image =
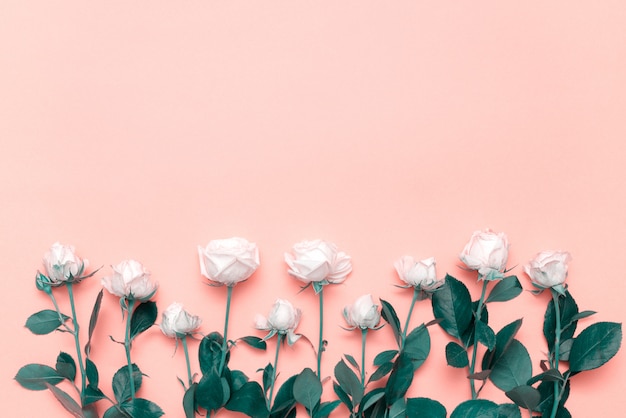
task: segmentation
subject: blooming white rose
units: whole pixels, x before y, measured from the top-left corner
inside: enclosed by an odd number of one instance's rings
[[[478,271],[480,279],[491,280],[500,279],[504,277],[503,273],[508,259],[508,249],[509,245],[507,237],[504,233],[496,233],[488,229],[484,231],[475,231],[459,257],[467,266],[470,269]]]
[[[158,288],[158,284],[151,280],[149,271],[145,269],[143,265],[137,261],[133,260],[126,260],[113,267],[113,275],[102,278],[101,282],[105,289],[114,295],[128,299],[136,299],[142,301],[147,301],[152,297]]]
[[[75,255],[75,248],[70,245],[65,245],[55,242],[51,247],[49,251],[44,255],[43,262],[48,280],[47,283],[52,286],[58,286],[66,282],[77,282],[83,279],[83,273],[88,264],[88,260],[83,260]]]
[[[352,270],[350,257],[343,252],[339,252],[335,244],[317,239],[312,241],[303,241],[293,246],[293,255],[289,253],[285,253],[285,260],[289,267],[289,274],[306,283],[318,283],[323,284],[343,282]]]
[[[381,317],[378,307],[374,302],[372,297],[369,293],[360,297],[351,305],[344,308],[343,315],[346,321],[351,328],[352,329],[358,327],[362,329],[376,329]]]
[[[435,258],[431,257],[417,262],[412,256],[404,256],[396,261],[394,265],[400,279],[404,281],[408,286],[412,286],[426,294],[431,294],[445,283],[441,280],[437,280],[436,273],[436,265]]]
[[[218,283],[232,287],[236,284],[249,278],[259,266],[259,253],[256,244],[248,242],[245,238],[232,237],[234,238],[214,240],[210,241],[205,248],[198,246],[198,250],[200,262],[201,274],[210,280]]]
[[[163,312],[160,327],[162,331],[166,336],[174,338],[181,338],[190,334],[199,327],[202,321],[198,316],[190,315],[184,308],[182,304],[174,302]]]
[[[571,260],[571,256],[568,252],[560,251],[542,251],[536,255],[536,257],[524,266],[524,270],[531,280],[533,284],[540,288],[554,288],[561,293],[564,291],[563,284],[567,278],[568,270],[568,264]]]
[[[264,339],[265,341],[276,334],[285,335],[290,346],[294,343],[302,336],[294,332],[299,323],[301,315],[300,309],[294,307],[289,301],[281,299],[277,299],[272,308],[268,317],[257,314],[255,318],[255,329],[271,331]]]

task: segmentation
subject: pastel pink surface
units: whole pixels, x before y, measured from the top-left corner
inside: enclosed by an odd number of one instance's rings
[[[316,341],[318,300],[289,276],[282,255],[301,239],[325,238],[352,256],[354,271],[345,283],[326,291],[326,340],[323,371],[328,376],[344,352],[359,353],[360,336],[342,330],[341,308],[365,292],[392,301],[401,319],[407,316],[411,293],[397,288],[393,262],[402,255],[437,258],[439,275],[449,273],[465,281],[477,299],[479,288],[473,275],[459,269],[458,255],[473,230],[489,227],[507,233],[512,244],[509,264],[527,288],[531,288],[520,266],[542,249],[564,249],[574,254],[568,284],[581,308],[599,311],[594,320],[623,322],[623,251],[626,246],[626,196],[623,183],[626,152],[626,5],[622,2],[428,2],[418,1],[132,2],[110,1],[105,3],[4,1],[0,6],[0,195],[0,249],[5,286],[0,304],[3,336],[1,395],[2,416],[66,416],[51,394],[25,391],[12,378],[21,365],[33,362],[52,364],[59,350],[74,351],[68,335],[33,336],[22,325],[30,313],[51,307],[48,299],[33,286],[43,252],[56,240],[71,244],[103,272],[76,289],[84,329],[103,274],[125,257],[141,260],[161,284],[155,299],[161,310],[175,300],[204,318],[203,332],[222,329],[226,291],[207,287],[200,276],[196,248],[217,237],[244,236],[261,248],[261,267],[250,280],[236,287],[230,332],[232,336],[259,335],[252,327],[255,313],[266,314],[276,297],[288,299],[304,311],[299,331]],[[169,416],[181,416],[182,390],[175,376],[185,376],[183,352],[155,328],[138,338],[132,354],[147,375],[140,394],[157,402]],[[620,415],[625,358],[621,352],[610,364],[573,381],[568,407],[575,417]],[[430,357],[418,373],[411,394],[436,398],[450,410],[470,395],[464,371],[445,366],[444,348],[449,338],[435,326]],[[547,299],[526,293],[512,302],[490,309],[494,329],[524,316],[519,338],[527,345],[536,371],[546,347],[540,330]],[[123,349],[108,338],[123,338],[123,324],[116,298],[106,294],[92,352],[105,383],[125,360]],[[299,343],[280,354],[281,379],[316,363],[309,346]],[[239,367],[258,380],[256,370],[272,360],[274,344],[263,354],[241,346],[232,357]],[[394,346],[387,326],[370,337],[367,357]],[[432,320],[430,305],[424,302],[415,309],[412,325]],[[507,398],[489,384],[483,395],[502,403]],[[334,397],[327,381],[324,397]],[[341,408],[333,416],[346,416]]]

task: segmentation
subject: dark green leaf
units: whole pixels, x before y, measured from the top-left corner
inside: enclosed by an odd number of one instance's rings
[[[547,416],[548,416],[552,410],[554,399],[554,382],[550,381],[543,381],[537,388],[541,395],[541,399],[540,403],[537,407],[536,410]],[[564,405],[567,400],[569,396],[570,390],[570,385],[569,380],[565,386],[564,390],[560,396],[559,409]]]
[[[298,375],[295,375],[288,378],[282,385],[279,389],[275,397],[273,406],[271,410],[272,414],[284,412],[286,413],[293,408],[295,404],[295,400],[293,396],[293,386],[296,379]]]
[[[458,344],[454,342],[449,342],[446,346],[445,350],[447,363],[450,366],[458,368],[464,368],[468,366],[469,362],[468,355],[466,349]]]
[[[482,365],[482,369],[490,369],[494,364],[508,348],[522,325],[522,319],[518,319],[503,327],[496,335],[496,343],[495,350],[488,350],[485,354]]]
[[[97,368],[95,364],[91,359],[87,358],[86,358],[85,362],[87,379],[89,383],[89,385],[94,386],[92,387],[97,388],[99,384],[99,374]]]
[[[532,365],[530,357],[525,347],[519,341],[514,339],[511,342],[508,348],[493,365],[489,378],[498,388],[506,392],[518,386],[524,385],[532,377]]]
[[[265,398],[262,387],[256,382],[247,382],[237,391],[233,393],[225,407],[227,410],[241,412],[253,418],[267,418],[269,415],[265,402]]]
[[[104,394],[100,389],[92,387],[93,386],[89,385],[85,388],[85,392],[83,400],[83,406],[86,406],[93,403],[105,398],[106,397]]]
[[[95,404],[92,404],[88,405],[83,405],[82,411],[85,418],[99,418],[99,416],[97,408]]]
[[[386,362],[388,363],[384,363],[377,368],[375,372],[371,375],[368,381],[369,382],[377,381],[387,375],[391,371],[393,367],[393,363],[391,362]]]
[[[76,418],[84,418],[84,415],[82,409],[79,405],[69,394],[53,385],[47,384],[48,389],[52,392],[55,397],[66,410]]]
[[[475,321],[475,330],[477,339],[490,350],[494,349],[496,342],[496,336],[494,332],[488,325],[481,321]]]
[[[54,331],[65,321],[70,318],[66,315],[62,315],[63,321],[61,321],[58,312],[51,310],[42,310],[30,316],[24,325],[33,333],[37,335],[43,335],[48,334]]]
[[[160,407],[154,403],[148,400],[140,398],[136,398],[121,405],[124,410],[129,413],[132,418],[158,418],[164,414]]]
[[[401,418],[399,417],[405,418],[406,416],[406,404],[404,398],[398,398],[390,407],[387,416],[389,418]]]
[[[344,354],[345,357],[352,366],[358,371],[360,371],[360,367],[354,357],[349,354]]]
[[[505,393],[507,397],[513,401],[517,405],[527,410],[534,411],[539,404],[541,399],[541,395],[539,391],[531,386],[525,385],[521,385],[510,390]]]
[[[252,336],[247,336],[239,339],[240,340],[252,347],[258,349],[262,350],[266,350],[267,346],[266,342],[262,339],[258,337]]]
[[[341,402],[339,400],[335,400],[335,401],[324,402],[319,405],[319,407],[315,412],[314,417],[317,418],[326,418],[331,413],[339,406]]]
[[[461,341],[466,348],[470,347],[474,344],[475,332],[475,318],[473,314],[469,325],[461,337]],[[486,304],[484,304],[481,312],[480,319],[484,324],[488,324],[489,315],[488,308]],[[474,313],[477,312],[479,301],[473,301],[472,304],[472,310]]]
[[[248,382],[248,377],[241,371],[237,370],[233,370],[232,372],[231,370],[230,384],[233,391],[239,390],[244,384]]]
[[[309,368],[305,368],[297,377],[293,386],[293,394],[296,401],[301,404],[311,412],[314,410],[315,406],[319,403],[322,393],[322,386],[320,381],[313,371]]]
[[[392,330],[398,345],[401,345],[402,334],[400,322],[397,315],[395,310],[392,305],[388,302],[382,299],[380,299],[382,307],[381,312],[382,317],[390,326]]]
[[[499,405],[498,410],[498,418],[522,418],[522,416],[518,406],[514,404],[506,403],[508,404],[503,404]]]
[[[360,381],[352,369],[349,368],[345,362],[342,360],[336,364],[334,370],[335,378],[343,390],[351,397],[353,406],[359,405],[364,394]]]
[[[526,385],[532,385],[539,381],[551,382],[558,381],[563,381],[563,377],[561,373],[557,370],[553,369],[550,369],[545,372],[533,377],[527,381]]]
[[[440,403],[438,401],[427,398],[419,397],[421,398],[411,398],[407,399],[406,408],[407,418],[446,418],[447,414],[445,407]]]
[[[56,363],[56,369],[59,374],[64,377],[71,381],[74,381],[76,376],[76,364],[73,358],[68,354],[64,352],[60,352],[57,358]]]
[[[559,353],[559,357],[561,361],[569,361],[569,357],[572,345],[573,345],[574,339],[567,339],[569,340],[562,341],[560,344]]]
[[[222,388],[221,378],[215,369],[209,373],[204,375],[199,382],[196,391],[196,401],[199,406],[209,411],[213,411],[219,409],[225,404],[224,393],[220,388]]]
[[[364,395],[361,404],[358,409],[359,413],[362,413],[374,405],[379,401],[385,404],[384,400],[384,388],[376,388]],[[352,410],[352,408],[350,407],[347,409]]]
[[[274,379],[274,368],[271,363],[267,363],[269,364],[263,369],[263,389],[266,394],[269,390],[271,386]]]
[[[498,418],[498,405],[493,402],[486,400],[470,400],[464,402],[457,406],[450,416],[450,418]]]
[[[133,393],[131,391],[129,370],[127,364],[118,369],[114,375],[112,381],[112,386],[115,397],[119,404],[123,403],[132,397]],[[142,383],[142,373],[136,364],[132,364],[133,374],[132,372],[135,393],[138,391]]]
[[[118,405],[116,404],[105,411],[103,418],[133,418],[132,416]]]
[[[414,371],[418,369],[424,362],[428,356],[430,351],[430,337],[428,329],[423,324],[414,329],[407,335],[402,352],[404,354],[412,361]]]
[[[591,325],[585,329],[574,339],[569,356],[570,368],[572,372],[578,372],[598,368],[615,356],[621,346],[622,334],[621,324],[610,322],[600,322]]]
[[[373,363],[375,366],[379,366],[385,363],[392,361],[393,358],[398,354],[398,350],[388,350],[380,353],[375,357]]]
[[[55,385],[65,379],[56,370],[48,366],[40,364],[28,364],[19,369],[14,379],[23,387],[30,390],[44,390],[48,388],[46,384]]]
[[[507,301],[513,299],[519,295],[523,291],[521,284],[516,276],[509,276],[496,283],[486,300],[487,303],[492,302],[502,302]]]
[[[401,352],[394,364],[394,365],[385,387],[385,396],[388,404],[392,404],[399,399],[404,397],[412,382],[415,370],[411,358],[406,353]]]
[[[203,338],[199,346],[199,353],[198,351],[200,369],[204,375],[209,374],[213,369],[217,371],[221,360],[222,351],[223,337],[218,332],[213,332]],[[225,365],[228,364],[230,353],[226,353]]]
[[[448,274],[445,279],[445,285],[433,294],[432,301],[433,311],[435,318],[441,319],[440,325],[447,333],[456,338],[461,338],[470,325],[472,318],[472,304],[469,292],[465,285]]]
[[[193,383],[185,392],[183,399],[183,408],[186,418],[195,418],[196,405],[195,398],[195,392],[198,385],[197,383]]]
[[[132,314],[130,328],[130,338],[132,340],[138,335],[150,328],[156,321],[158,313],[156,303],[152,301],[148,301],[138,305]]]
[[[567,328],[562,330],[561,340],[572,338],[575,332],[577,321],[572,320],[578,313],[578,307],[575,301],[569,292],[566,290],[566,295],[558,298],[559,302],[560,320],[561,326],[562,328],[569,324],[570,324]],[[554,304],[553,300],[549,302],[544,318],[543,332],[547,342],[550,353],[553,353],[554,347],[556,322],[556,318]]]
[[[84,349],[87,356],[89,356],[91,348],[91,341],[97,322],[99,314],[101,303],[103,296],[103,289],[101,289],[97,296],[91,315],[89,324],[88,333],[88,341]]]
[[[335,393],[341,402],[347,407],[349,411],[353,410],[354,406],[349,396],[345,391],[338,383],[334,382],[333,383],[333,388]]]

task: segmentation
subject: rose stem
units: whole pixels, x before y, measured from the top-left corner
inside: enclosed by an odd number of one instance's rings
[[[410,307],[405,325],[405,326],[402,332],[401,347],[400,346],[401,350],[404,346],[404,344],[406,337],[406,336],[413,310],[419,294],[419,292],[418,287],[414,288],[414,292]]]
[[[131,399],[134,400],[135,398],[135,388],[133,374],[133,370],[130,351],[131,349],[130,326],[135,301],[133,297],[127,300],[127,318],[125,334],[125,349],[128,366],[129,376],[129,382],[131,394]]]
[[[185,335],[182,339],[181,338],[184,351],[186,362],[187,372],[189,384],[190,388],[193,382],[191,371],[189,355],[187,341],[187,335]]]
[[[73,289],[73,283],[67,281],[67,286],[69,297],[72,314],[73,328],[73,332],[77,354],[78,362],[80,367],[81,375],[81,403],[83,399],[86,386],[86,374],[83,362],[81,351],[81,347],[79,339],[79,324],[78,324],[74,300]],[[56,308],[56,302],[53,297],[53,301]]]
[[[68,332],[73,333],[72,329],[65,323],[65,318],[64,320],[63,315],[60,310],[57,302],[52,291],[46,291],[46,292],[49,296],[50,297],[52,302],[59,317],[59,319],[63,326]]]
[[[283,334],[278,334],[274,365],[273,372],[270,389],[269,396],[267,400],[267,405],[268,411],[271,411],[271,404],[274,390],[276,375],[277,377],[277,369],[279,353],[280,346],[283,340],[284,336]]]
[[[230,308],[233,288],[233,286],[227,286],[227,301],[225,317],[224,330],[223,336],[222,351],[219,370],[219,375],[221,376],[225,362],[228,344],[227,343],[227,335],[228,329]]]
[[[555,338],[553,350],[554,350],[554,356],[553,369],[558,371],[559,363],[559,348],[560,344],[561,330],[560,309],[558,300],[559,296],[557,292],[553,290],[551,290],[555,311],[555,318],[556,322],[555,333]],[[559,385],[558,381],[554,381],[554,386],[553,405],[551,413],[550,418],[554,418],[556,417],[560,400],[559,391]]]
[[[321,361],[322,353],[324,349],[323,344],[323,286],[319,293],[319,337],[317,359],[317,374],[319,379],[321,380]]]
[[[364,391],[365,387],[365,357],[366,341],[366,337],[368,332],[368,328],[363,328],[365,329],[361,329],[362,335],[362,341],[361,372],[361,385]]]
[[[480,319],[484,305],[484,298],[485,298],[488,281],[483,279],[483,284],[482,291],[477,308],[476,312],[475,321],[480,321]],[[472,350],[472,357],[470,365],[469,372],[470,376],[474,374],[477,353],[477,349],[478,337],[476,332],[474,332],[474,340]],[[470,386],[472,397],[472,399],[477,399],[477,393],[475,389],[475,380],[472,378],[470,378]]]

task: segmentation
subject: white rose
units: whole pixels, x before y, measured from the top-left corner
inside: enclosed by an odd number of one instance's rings
[[[200,262],[201,274],[210,280],[218,283],[232,287],[236,284],[249,278],[259,266],[259,253],[256,244],[248,242],[246,239],[235,237],[229,239],[211,240],[205,248],[198,246],[198,250]]]
[[[301,335],[295,334],[295,329],[299,324],[301,313],[300,309],[294,308],[290,302],[282,299],[277,299],[272,308],[268,317],[257,314],[255,320],[255,328],[262,330],[266,330],[271,332],[264,338],[266,340],[277,333],[282,335],[286,335],[289,346],[297,341]]]
[[[409,285],[428,293],[432,293],[442,286],[444,282],[436,279],[436,265],[435,258],[431,257],[417,262],[412,256],[404,256],[395,262],[394,266],[398,274],[399,278]]]
[[[353,329],[357,327],[364,329],[376,329],[381,317],[378,307],[374,302],[372,297],[370,294],[366,294],[357,299],[353,304],[344,308],[343,315],[347,323]]]
[[[289,274],[306,283],[319,282],[323,284],[332,283],[340,283],[344,281],[352,269],[350,257],[343,252],[339,252],[335,244],[317,239],[312,241],[303,241],[293,246],[293,255],[289,253],[285,253],[285,260],[289,267]]]
[[[166,336],[174,338],[181,338],[190,334],[199,327],[202,321],[198,316],[194,316],[185,311],[182,304],[174,302],[163,312],[160,327],[162,331]]]
[[[88,264],[88,260],[83,260],[74,254],[75,248],[70,245],[64,245],[57,242],[51,246],[49,251],[44,255],[43,262],[48,280],[50,285],[54,286],[58,286],[66,282],[77,282],[84,278],[82,275]]]
[[[469,269],[478,271],[480,279],[491,280],[500,279],[504,277],[503,273],[508,259],[508,249],[509,245],[507,237],[504,233],[496,233],[490,230],[483,231],[475,231],[463,251],[460,255],[460,259],[466,264]]]
[[[557,288],[563,290],[562,286],[567,277],[568,271],[568,264],[571,260],[571,256],[568,252],[560,251],[544,251],[537,254],[536,257],[524,266],[524,270],[531,280],[537,287],[544,288]]]
[[[101,283],[111,294],[124,298],[131,299],[136,299],[142,301],[146,301],[152,297],[157,290],[158,284],[150,279],[150,272],[146,270],[142,264],[134,260],[126,260],[113,267],[113,275],[102,278]]]

